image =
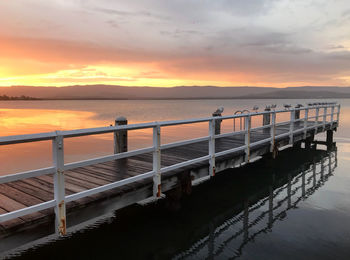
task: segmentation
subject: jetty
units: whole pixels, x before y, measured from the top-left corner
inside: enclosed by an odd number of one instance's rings
[[[132,204],[149,200],[154,200],[167,196],[171,198],[190,192],[191,186],[212,178],[217,174],[229,168],[238,167],[265,156],[278,157],[278,151],[287,147],[304,145],[305,149],[311,149],[318,144],[333,145],[333,133],[339,125],[340,105],[336,103],[314,103],[303,106],[290,107],[286,105],[284,110],[269,106],[262,112],[241,111],[223,116],[219,108],[211,117],[203,118],[135,124],[127,124],[127,119],[123,117],[118,118],[113,126],[23,135],[0,137],[0,145],[9,145],[48,140],[52,142],[52,151],[53,165],[50,167],[12,174],[0,176],[0,236],[5,237],[44,223],[54,222],[55,232],[60,236],[65,236],[70,225],[70,217],[87,207],[101,203],[109,203],[109,210],[116,210]],[[68,138],[73,138],[109,133],[114,134],[114,153],[110,155],[76,162],[66,163],[64,159],[64,141]],[[161,144],[162,128],[170,126],[192,125],[205,122],[209,133],[204,137]],[[128,150],[128,132],[142,129],[153,129],[153,146],[134,150]],[[232,122],[231,131],[223,133],[221,128],[222,122]],[[326,132],[326,140],[321,142],[314,141],[315,135]],[[262,122],[260,126],[251,122]],[[278,118],[287,118],[284,122]]]

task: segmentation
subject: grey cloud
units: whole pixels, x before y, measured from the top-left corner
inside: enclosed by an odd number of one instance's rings
[[[257,53],[258,52],[283,53],[286,54],[302,54],[307,53],[312,51],[311,49],[298,46],[293,43],[293,34],[276,32],[271,32],[263,28],[251,27],[250,30],[243,28],[236,29],[228,31],[223,31],[219,33],[215,36],[210,39],[211,46],[220,47],[220,51],[223,51],[222,46],[227,50],[237,51],[246,50]]]
[[[350,15],[350,9],[347,10],[342,13],[342,17],[349,17]]]
[[[120,27],[118,23],[116,21],[112,20],[108,20],[107,23],[108,24],[112,27],[116,29],[119,29]]]
[[[270,10],[270,9],[276,1],[272,0],[234,0],[236,1],[229,0],[225,0],[223,1],[219,1],[219,3],[221,2],[223,9],[235,15],[249,16],[250,15],[264,14]]]
[[[342,45],[332,45],[328,47],[328,49],[333,50],[339,49],[343,49],[346,48]]]
[[[91,9],[92,10],[106,14],[113,15],[115,15],[123,17],[141,17],[154,18],[162,20],[167,20],[170,18],[169,17],[157,14],[147,11],[135,11],[135,12],[116,10],[118,9],[106,8],[94,7],[90,7]]]
[[[203,35],[204,33],[197,30],[192,30],[180,29],[176,29],[172,31],[162,30],[159,32],[161,35],[170,36],[175,38],[186,37],[190,37],[196,35]]]

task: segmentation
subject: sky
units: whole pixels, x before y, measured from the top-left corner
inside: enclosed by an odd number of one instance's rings
[[[166,87],[182,85],[252,86],[273,86],[277,87],[309,85],[325,85],[350,86],[350,0],[147,0],[94,0],[12,0],[0,2],[0,86],[23,85],[48,86],[60,86],[80,84],[107,84],[133,86],[149,86]]]

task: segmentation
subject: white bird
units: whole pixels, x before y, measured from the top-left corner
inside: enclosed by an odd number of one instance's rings
[[[291,107],[291,105],[289,104],[284,104],[283,107],[284,105],[285,109],[290,109]]]
[[[260,108],[259,107],[255,105],[253,108],[253,111],[258,112],[256,111]]]
[[[224,107],[222,106],[218,108],[214,113],[215,114],[222,114],[224,110]]]

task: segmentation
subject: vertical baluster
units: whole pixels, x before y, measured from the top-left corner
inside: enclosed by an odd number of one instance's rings
[[[213,119],[209,121],[209,153],[210,157],[209,162],[209,175],[211,176],[215,176],[215,128],[216,120]]]
[[[325,130],[326,123],[327,113],[327,107],[324,107],[323,118],[323,130]]]
[[[66,214],[65,195],[65,191],[64,168],[64,147],[63,136],[58,134],[60,133],[56,130],[57,135],[53,141],[52,140],[53,161],[55,167],[54,182],[54,197],[56,202],[55,213],[55,227],[56,233],[62,236],[66,234]]]
[[[339,127],[339,123],[340,109],[340,104],[338,105],[337,114],[337,123]]]
[[[316,108],[315,123],[315,133],[314,133],[316,136],[318,129],[318,125],[319,111],[319,107]]]
[[[334,112],[335,108],[333,104],[331,108],[331,118],[330,122],[331,120],[331,125],[333,125],[334,117]]]
[[[308,118],[308,114],[309,110],[307,107],[305,110],[304,125],[304,139],[306,139],[307,133]]]
[[[250,141],[251,123],[251,117],[249,114],[247,117],[246,115],[244,122],[245,120],[245,147],[246,145],[245,152],[245,162],[249,162],[250,160]]]
[[[275,135],[276,127],[275,129],[276,119],[276,112],[272,112],[270,128],[271,141],[270,152],[273,152],[274,151],[275,143]]]
[[[153,127],[153,146],[155,150],[154,149],[153,156],[153,170],[154,174],[153,179],[153,196],[156,197],[160,197],[161,193],[161,175],[160,171],[161,167],[161,160],[160,141],[160,127],[158,124],[157,126]]]
[[[293,144],[293,134],[294,130],[295,116],[295,109],[291,109],[290,114],[290,133],[289,144]]]

